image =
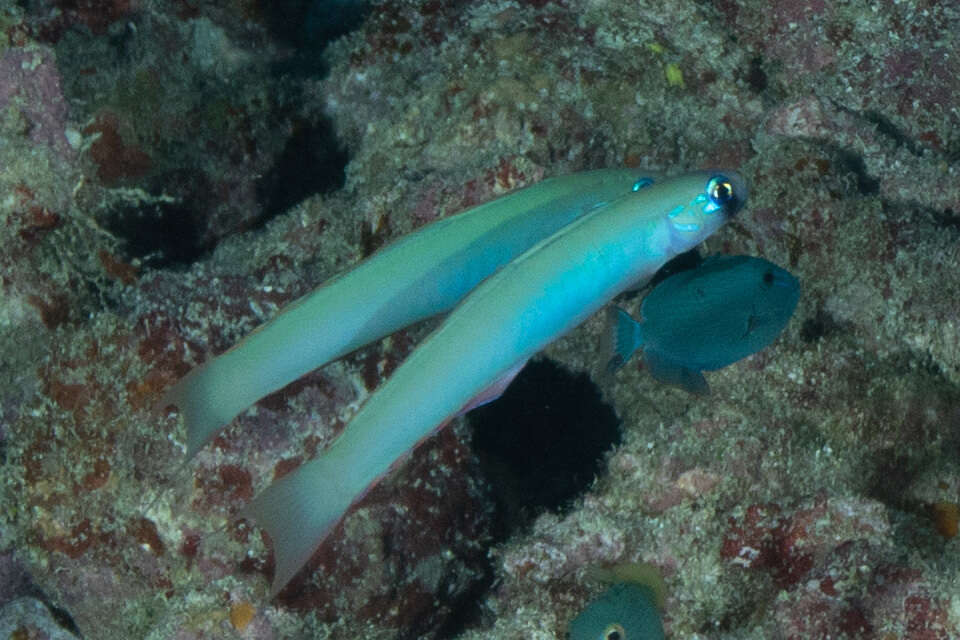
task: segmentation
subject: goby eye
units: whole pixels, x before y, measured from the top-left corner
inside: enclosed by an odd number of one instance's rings
[[[714,176],[709,181],[707,185],[706,191],[710,200],[716,207],[723,208],[735,199],[734,187],[731,181],[723,176]]]

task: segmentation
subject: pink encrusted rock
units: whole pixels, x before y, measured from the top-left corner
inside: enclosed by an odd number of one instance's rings
[[[29,47],[12,47],[0,53],[0,111],[12,107],[18,110],[29,124],[29,138],[37,144],[45,146],[67,159],[72,158],[74,153],[66,137],[68,107],[61,90],[61,81],[53,51],[46,47],[33,45]]]
[[[744,571],[767,571],[782,590],[774,605],[773,618],[767,621],[766,626],[787,638],[828,638],[839,632],[852,637],[870,637],[882,628],[898,628],[898,637],[940,639],[952,638],[958,630],[947,614],[949,601],[933,595],[932,586],[923,570],[891,564],[885,557],[889,526],[880,505],[851,500],[817,500],[812,505],[788,512],[781,511],[776,505],[753,505],[741,521],[732,520],[721,555]]]
[[[551,516],[544,516],[535,524],[535,532],[529,544],[516,546],[508,550],[501,559],[503,570],[515,580],[524,581],[530,580],[543,584],[562,579],[582,567],[607,563],[624,556],[627,533],[614,528],[582,527],[572,531],[567,528],[569,524]],[[600,512],[604,507],[594,504],[589,506]]]
[[[875,503],[825,499],[821,497],[808,506],[787,513],[775,504],[751,505],[742,519],[731,518],[720,552],[721,557],[746,570],[761,570],[769,572],[776,582],[784,588],[790,588],[805,580],[814,568],[821,565],[841,540],[845,543],[862,538],[885,536],[889,528],[882,507]]]
[[[958,630],[956,623],[951,621],[949,611],[951,605],[949,599],[933,595],[933,587],[922,570],[878,562],[878,555],[868,548],[845,542],[820,566],[815,569],[810,579],[776,600],[768,627],[791,639],[828,639],[841,633],[849,637],[875,637],[883,631],[906,640],[948,640],[956,637]]]
[[[556,636],[599,587],[586,577],[595,565],[646,560],[662,569],[669,583],[668,622],[675,636],[749,635],[808,638],[892,634],[922,640],[958,637],[952,566],[936,560],[945,543],[926,515],[931,500],[957,501],[956,486],[908,492],[916,477],[953,459],[960,375],[957,132],[956,16],[948,3],[888,3],[862,9],[816,2],[687,2],[623,7],[572,2],[429,2],[381,2],[364,28],[328,49],[329,77],[304,80],[294,119],[327,116],[351,156],[348,191],[308,201],[268,226],[221,246],[214,257],[184,270],[140,273],[93,241],[91,254],[130,288],[78,314],[63,291],[91,288],[89,280],[26,278],[64,217],[79,174],[48,172],[56,188],[11,179],[2,277],[31,290],[55,334],[33,336],[52,350],[40,367],[24,367],[41,395],[4,393],[5,469],[3,528],[40,588],[90,637],[236,638],[231,612],[238,603],[252,603],[253,617],[241,633],[257,638],[324,633],[339,640],[374,627],[377,639],[433,635],[475,604],[482,616],[469,638]],[[697,399],[657,384],[639,367],[622,371],[608,390],[627,434],[603,478],[563,517],[546,516],[490,553],[488,505],[463,431],[445,430],[361,502],[279,600],[267,600],[270,544],[258,530],[231,517],[271,479],[316,456],[428,329],[413,329],[309,376],[258,404],[188,464],[183,461],[177,421],[150,412],[162,390],[200,361],[227,348],[283,305],[404,232],[537,179],[584,168],[624,165],[672,170],[729,163],[739,165],[751,183],[751,206],[707,244],[706,250],[763,255],[800,276],[804,293],[795,319],[778,342],[748,360],[709,375],[713,396]],[[199,41],[218,44],[204,60],[229,63],[246,42],[261,63],[273,54],[255,15],[205,3],[143,4],[131,19],[148,54],[128,67],[77,63],[65,86],[89,86],[76,96],[105,140],[98,159],[163,160],[147,143],[184,151],[194,163],[170,162],[172,195],[193,201],[212,242],[256,219],[256,182],[280,151],[292,124],[265,105],[276,95],[254,81],[215,100],[192,101]],[[6,96],[19,109],[23,139],[51,156],[62,153],[55,133],[66,114],[52,94],[56,70],[47,50],[31,72],[26,47],[5,51]],[[550,348],[549,356],[588,371],[600,333],[596,322]],[[100,23],[87,2],[65,18],[97,33],[123,15],[125,2],[105,2]],[[145,105],[120,96],[101,105],[93,88],[117,86],[122,76],[141,98],[159,84],[163,100]],[[682,71],[684,86],[664,82],[667,66]],[[74,50],[93,51],[79,35]]]
[[[866,167],[871,174],[884,178],[877,181],[877,187],[884,196],[897,200],[914,201],[939,209],[960,210],[960,189],[957,178],[960,172],[955,166],[933,164],[904,148],[894,140],[887,139],[879,134],[874,123],[816,97],[807,97],[775,110],[767,120],[767,130],[773,134],[793,138],[811,138],[829,142],[843,148],[855,151],[863,156]],[[930,188],[917,190],[917,179],[921,179]]]
[[[0,326],[21,328],[39,325],[53,330],[85,314],[80,309],[89,298],[90,289],[80,284],[81,280],[108,279],[106,264],[113,268],[122,264],[114,255],[115,244],[75,209],[75,201],[82,185],[82,160],[67,141],[67,104],[61,91],[61,79],[54,52],[49,48],[18,38],[23,45],[0,50],[0,222]],[[9,389],[13,396],[27,393],[33,385],[25,380]],[[18,403],[5,401],[3,413],[13,412]],[[31,346],[22,343],[20,353],[31,352]]]
[[[767,127],[768,131],[773,134],[791,137],[825,137],[832,129],[828,122],[827,115],[822,101],[814,97],[810,96],[774,111],[768,120]]]
[[[822,0],[780,0],[769,4],[770,33],[763,40],[764,51],[769,56],[783,63],[787,73],[805,75],[813,74],[834,63],[837,58],[837,44],[829,38],[825,37],[828,25],[835,21],[833,6]]]
[[[895,628],[905,640],[948,640],[958,637],[960,630],[955,615],[951,615],[951,608],[955,606],[949,593],[938,594],[938,590],[924,570],[900,565],[886,565],[877,568],[874,579],[874,588],[865,600],[865,607],[870,621],[878,628],[882,625]]]

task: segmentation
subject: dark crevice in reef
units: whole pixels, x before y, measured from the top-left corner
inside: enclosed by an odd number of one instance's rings
[[[219,239],[209,231],[208,212],[216,208],[215,191],[200,172],[173,170],[148,181],[144,188],[151,193],[173,193],[175,201],[116,206],[104,215],[104,226],[122,241],[122,250],[127,260],[138,259],[147,267],[168,268],[194,263],[210,253]],[[270,170],[257,181],[256,194],[263,215],[247,221],[243,230],[257,229],[313,194],[333,192],[343,187],[349,156],[336,139],[331,122],[323,117],[314,123],[302,122],[297,124]]]
[[[879,112],[875,111],[866,111],[861,114],[864,119],[875,126],[878,133],[893,141],[897,146],[905,148],[912,154],[919,157],[923,156],[924,151],[920,145],[905,132],[895,125],[893,121]]]
[[[44,591],[31,581],[30,577],[18,565],[14,565],[10,574],[3,576],[8,582],[0,587],[4,597],[3,602],[5,604],[18,598],[31,598],[42,604],[47,610],[53,620],[59,628],[78,638],[83,638],[81,631],[69,611],[54,604],[53,600]],[[13,638],[20,637],[15,631],[8,637]],[[42,637],[32,635],[24,634],[23,637]]]
[[[456,638],[469,629],[481,625],[483,620],[483,603],[486,595],[494,583],[494,573],[491,566],[483,580],[478,581],[464,594],[451,614],[436,631],[436,637],[441,640]]]
[[[751,59],[747,70],[744,76],[744,78],[752,90],[756,93],[760,94],[766,91],[769,83],[767,74],[763,67],[764,62],[761,57],[757,56]]]
[[[543,510],[562,511],[587,488],[602,470],[606,452],[621,441],[619,421],[613,409],[602,400],[600,391],[586,373],[574,374],[550,360],[540,359],[529,364],[514,381],[500,399],[468,414],[474,435],[474,448],[484,474],[491,485],[498,511],[496,537],[501,541],[529,524]]]
[[[960,211],[955,211],[949,208],[941,211],[933,210],[930,214],[937,226],[941,228],[953,231],[960,231]]]
[[[55,44],[66,97],[78,121],[92,120],[83,133],[93,141],[90,154],[99,180],[104,186],[137,189],[153,196],[169,196],[171,201],[117,204],[107,211],[97,211],[97,221],[121,239],[123,257],[140,260],[147,268],[179,268],[205,258],[223,238],[261,226],[313,194],[342,189],[348,156],[311,94],[313,84],[304,80],[326,74],[321,55],[329,42],[359,27],[371,8],[368,0],[258,0],[248,26],[265,24],[269,37],[256,27],[248,29],[225,14],[194,25],[161,19],[162,10],[104,15],[104,30],[83,28],[83,20],[96,12],[74,7],[63,19],[48,20],[39,2],[23,2],[32,23],[56,25]],[[195,30],[218,37],[216,45],[185,44],[184,54],[161,68],[155,68],[156,53],[150,42],[193,42]],[[228,48],[264,48],[264,54],[240,69],[218,59]]]
[[[876,430],[886,429],[886,433],[873,434],[866,430],[861,438],[886,442],[890,445],[877,450],[873,455],[870,469],[864,476],[863,494],[887,506],[895,548],[909,548],[925,562],[939,562],[949,539],[936,532],[933,505],[906,488],[915,487],[941,457],[960,456],[960,392],[949,380],[939,365],[928,356],[904,352],[885,359],[886,373],[878,373],[892,379],[910,377],[907,385],[895,388],[887,386],[870,395],[876,416],[886,416],[895,429],[881,421]],[[864,444],[869,451],[871,444]]]
[[[854,175],[856,179],[858,192],[865,196],[879,194],[879,180],[869,175],[862,157],[854,152],[836,146],[828,145],[837,161],[837,164],[845,170]]]
[[[275,215],[282,213],[311,195],[339,190],[345,183],[345,172],[349,157],[336,139],[331,122],[326,117],[315,123],[298,122],[271,170],[257,183],[257,196],[267,215],[253,226],[260,227]]]
[[[813,316],[803,321],[800,332],[800,336],[803,341],[807,343],[813,343],[844,330],[841,324],[820,305]]]
[[[126,205],[113,207],[104,217],[104,226],[122,241],[122,250],[127,260],[139,259],[147,266],[160,268],[192,263],[201,258],[211,248],[204,245],[203,237],[203,215],[193,207],[182,203],[154,203],[140,206]]]
[[[372,7],[368,0],[259,0],[258,9],[273,37],[293,48],[293,55],[282,63],[282,72],[300,75],[326,75],[326,70],[321,55],[329,43],[359,28]]]
[[[914,505],[904,496],[903,488],[911,485],[929,461],[923,457],[915,455],[905,455],[889,449],[877,453],[878,463],[872,476],[868,478],[866,494],[870,497],[898,510],[908,512],[914,510]]]
[[[69,612],[52,604],[48,601],[44,601],[52,616],[60,627],[79,638],[82,638],[81,632]]]

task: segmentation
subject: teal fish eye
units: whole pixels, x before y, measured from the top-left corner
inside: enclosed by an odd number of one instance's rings
[[[605,628],[602,636],[603,640],[627,640],[626,632],[622,625],[615,623],[611,623]]]
[[[647,187],[653,184],[654,180],[648,177],[640,177],[632,186],[632,191],[636,192],[643,188]]]
[[[706,191],[712,204],[719,208],[724,207],[735,198],[733,183],[723,175],[712,177],[707,184]]]

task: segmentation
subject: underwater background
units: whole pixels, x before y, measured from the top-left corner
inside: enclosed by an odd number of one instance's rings
[[[605,587],[590,572],[613,564],[648,563],[660,570],[668,590],[663,622],[668,638],[841,638],[934,640],[960,638],[960,9],[955,3],[717,0],[652,2],[595,0],[332,2],[229,0],[20,0],[0,7],[0,380],[0,634],[0,638],[519,638],[562,639],[571,620]],[[303,378],[256,404],[188,463],[180,422],[153,409],[164,390],[202,360],[221,353],[283,306],[416,227],[551,176],[621,165],[672,172],[707,167],[736,167],[751,184],[748,207],[703,245],[702,252],[761,256],[794,273],[803,286],[797,311],[778,341],[745,360],[706,375],[713,393],[702,397],[656,382],[636,357],[613,377],[598,376],[603,313],[552,345],[522,373],[502,398],[441,430],[357,504],[289,587],[270,600],[271,551],[265,535],[235,514],[274,479],[319,453],[435,323],[409,328]],[[616,301],[636,317],[643,297],[626,296]]]

